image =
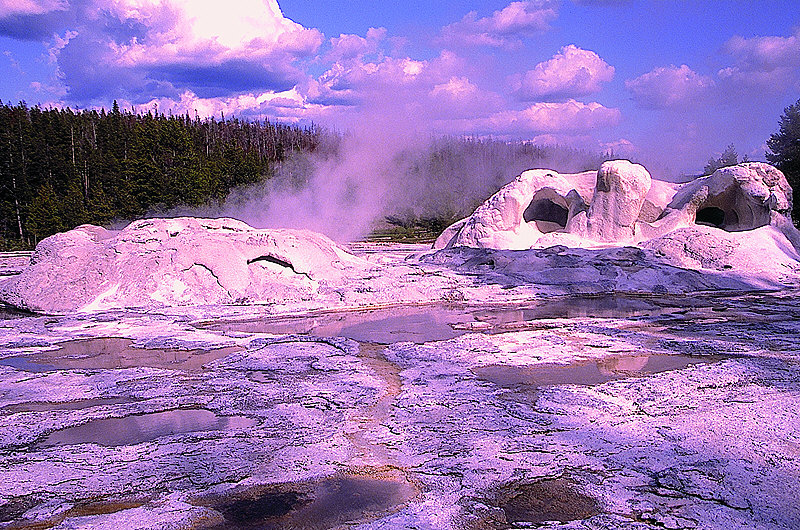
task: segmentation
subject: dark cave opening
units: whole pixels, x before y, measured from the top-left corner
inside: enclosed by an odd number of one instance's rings
[[[526,222],[537,222],[537,226],[542,229],[541,222],[552,223],[559,226],[549,226],[550,230],[542,230],[545,231],[551,231],[566,227],[568,216],[568,209],[563,206],[556,203],[549,199],[534,199],[523,213],[523,217]]]
[[[728,225],[735,224],[737,221],[736,216],[734,212],[726,212],[720,208],[712,206],[699,209],[696,214],[695,223],[701,225],[713,226],[719,228],[724,228]]]

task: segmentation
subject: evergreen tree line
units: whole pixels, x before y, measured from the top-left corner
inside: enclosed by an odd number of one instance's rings
[[[115,103],[111,110],[46,109],[21,103],[14,106],[0,102],[0,250],[31,248],[44,237],[87,223],[106,226],[115,221],[165,213],[180,207],[200,207],[223,202],[233,189],[248,190],[270,178],[294,189],[313,186],[314,160],[338,157],[342,136],[312,127],[305,128],[278,123],[166,115],[153,111],[142,113],[121,110]],[[519,172],[532,167],[548,167],[564,173],[597,168],[603,160],[614,158],[613,153],[592,153],[559,146],[540,146],[524,142],[507,142],[491,139],[447,137],[432,140],[427,150],[398,154],[391,172],[399,177],[395,200],[385,213],[388,224],[403,228],[421,227],[433,233],[464,216]],[[800,188],[800,101],[784,110],[779,131],[770,138],[767,159],[782,169],[795,189]],[[711,159],[705,172],[739,162],[732,144],[719,159]],[[795,201],[795,219],[800,219],[800,200]]]
[[[767,145],[770,150],[766,155],[767,161],[773,164],[784,173],[794,192],[793,211],[794,224],[800,227],[800,98],[796,103],[785,108],[783,113],[779,120],[779,130],[768,139]]]
[[[295,151],[313,152],[319,147],[324,133],[313,127],[305,128],[277,123],[191,117],[187,115],[166,115],[153,111],[138,113],[119,109],[116,102],[110,112],[32,107],[20,103],[14,106],[0,101],[0,246],[4,249],[30,248],[43,238],[85,223],[107,225],[116,219],[136,219],[146,214],[182,206],[197,206],[224,199],[233,188],[253,184],[269,177],[275,166]]]
[[[438,233],[455,221],[471,214],[480,204],[523,171],[533,168],[546,168],[566,173],[596,170],[603,162],[614,158],[614,152],[598,153],[557,145],[541,145],[520,141],[504,141],[490,138],[448,137],[432,139],[428,149],[420,153],[412,153],[407,160],[395,160],[403,177],[402,191],[396,192],[395,208],[387,213],[386,221],[390,224],[406,228],[416,225]]]

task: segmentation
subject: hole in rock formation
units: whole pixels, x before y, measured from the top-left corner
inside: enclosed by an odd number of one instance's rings
[[[248,260],[246,264],[251,265],[256,263],[276,265],[281,268],[288,270],[295,274],[306,276],[309,280],[313,278],[307,273],[297,271],[292,263],[286,260],[270,255],[264,255],[262,256]]]
[[[544,233],[556,231],[565,228],[568,220],[568,208],[564,205],[559,204],[550,198],[534,198],[530,204],[523,213],[523,217],[526,222],[535,222],[538,230]]]
[[[224,523],[213,528],[238,529],[260,529],[265,530],[295,528],[324,530],[355,522],[364,522],[396,509],[407,502],[417,494],[417,489],[410,483],[397,476],[382,478],[348,475],[341,475],[314,482],[278,484],[258,486],[221,496],[211,496],[193,500],[194,505],[210,507],[220,512],[225,519]]]
[[[530,366],[490,365],[477,368],[473,370],[478,378],[495,384],[504,388],[534,387],[557,385],[573,385],[590,386],[629,377],[636,377],[663,372],[682,369],[692,365],[719,362],[728,357],[718,355],[696,356],[676,354],[655,354],[653,355],[633,355],[608,357],[590,362],[580,362],[567,365],[557,365],[547,364]]]
[[[204,364],[242,350],[240,347],[227,347],[212,349],[195,349],[191,350],[173,349],[156,349],[135,347],[130,339],[110,337],[69,341],[59,344],[59,349],[25,356],[17,356],[0,359],[0,365],[11,366],[18,369],[37,373],[57,370],[78,369],[118,369],[142,367],[189,370],[200,370]]]
[[[0,320],[7,320],[23,318],[32,316],[36,316],[35,314],[30,312],[18,309],[4,304],[0,304]]]
[[[292,270],[294,273],[294,266],[289,262],[270,255],[265,255],[257,258],[251,259],[247,261],[248,265],[259,262],[271,263]]]
[[[726,218],[734,217],[736,213],[730,212],[727,216],[725,211],[716,207],[707,207],[697,211],[695,223],[701,225],[713,226],[719,228],[724,228],[726,225]]]
[[[698,206],[695,216],[695,223],[712,226],[731,232],[752,230],[770,224],[770,206],[744,193],[740,187],[732,186],[719,193],[710,195]]]
[[[557,478],[526,484],[516,482],[504,485],[497,490],[493,504],[504,511],[507,523],[516,527],[521,523],[529,523],[538,524],[548,521],[558,521],[564,523],[587,518],[600,513],[600,507],[596,500],[578,491],[570,481],[562,478]]]
[[[114,418],[96,419],[83,424],[53,432],[34,446],[39,449],[56,446],[92,443],[108,447],[136,444],[155,440],[162,437],[193,432],[239,430],[247,429],[256,425],[256,419],[240,416],[218,416],[210,411],[202,409],[177,409],[167,411]]]

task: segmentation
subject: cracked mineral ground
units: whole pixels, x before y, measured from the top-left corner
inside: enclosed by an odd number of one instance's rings
[[[729,290],[667,294],[610,293],[575,295],[484,283],[411,258],[419,248],[386,246],[355,249],[364,258],[383,265],[394,283],[444,293],[431,303],[408,302],[356,308],[210,306],[42,315],[7,310],[0,317],[0,528],[471,529],[538,528],[590,529],[721,528],[800,528],[800,324],[795,291],[741,293]]]

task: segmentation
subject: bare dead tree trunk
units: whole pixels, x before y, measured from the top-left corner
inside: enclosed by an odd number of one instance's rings
[[[23,229],[21,219],[20,206],[19,204],[15,177],[12,172],[11,178],[12,182],[12,192],[14,197],[15,211],[18,229],[19,237],[20,241],[24,240],[23,239]]]
[[[72,162],[73,166],[76,170],[77,171],[76,163],[75,150],[74,133],[74,129],[71,125],[71,144]]]

